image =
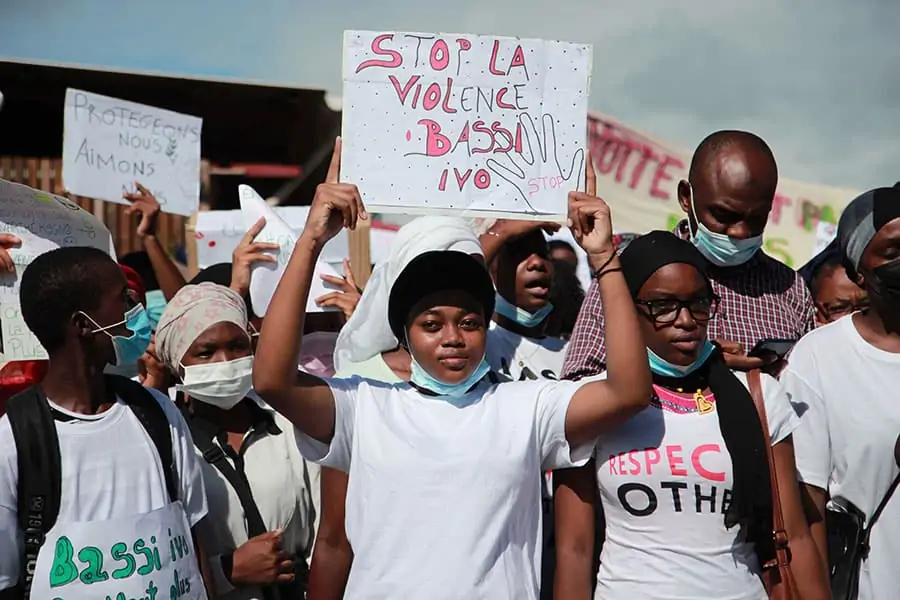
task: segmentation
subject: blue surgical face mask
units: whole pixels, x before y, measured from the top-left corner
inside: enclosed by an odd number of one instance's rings
[[[146,301],[147,305],[146,309],[151,323],[152,329],[155,330],[163,312],[167,304],[164,294],[161,290],[152,290],[146,293]]]
[[[509,302],[499,294],[497,294],[495,304],[495,312],[515,322],[519,325],[526,328],[532,328],[541,324],[551,313],[553,309],[553,305],[549,302],[543,307],[533,313],[514,305]]]
[[[479,365],[471,375],[461,382],[453,384],[444,383],[431,375],[419,364],[410,351],[411,361],[411,373],[410,382],[419,387],[441,396],[446,396],[458,398],[464,395],[491,371],[487,360],[483,357]]]
[[[691,213],[698,228],[691,237],[691,241],[709,262],[717,266],[725,267],[741,265],[750,260],[762,246],[763,240],[762,235],[744,239],[736,239],[724,234],[712,232],[698,219],[694,205],[693,193],[689,183]]]
[[[114,348],[115,358],[114,366],[118,367],[137,363],[138,359],[143,355],[150,343],[152,332],[149,316],[142,305],[138,304],[125,313],[124,320],[108,326],[101,326],[89,316],[82,312],[97,328],[91,332],[95,334],[102,332],[107,334],[111,339]],[[108,330],[123,325],[133,333],[128,337],[111,335]]]
[[[667,361],[656,354],[648,347],[647,349],[650,368],[653,373],[662,376],[676,378],[681,378],[686,376],[695,371],[702,366],[714,351],[715,347],[712,342],[706,339],[696,361],[688,365],[676,365]]]

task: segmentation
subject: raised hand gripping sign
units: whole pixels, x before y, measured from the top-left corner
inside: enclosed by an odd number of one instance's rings
[[[435,213],[560,220],[566,215],[568,191],[583,189],[584,152],[592,54],[591,45],[490,36],[346,31],[344,38],[343,146],[341,180],[357,184],[370,212]]]
[[[96,599],[119,600],[207,600],[189,527],[181,504],[177,502],[145,515],[120,519],[114,521],[58,524],[48,535],[37,560],[30,598],[34,600],[92,600]]]
[[[282,218],[249,185],[239,185],[241,210],[247,230],[262,217],[266,219],[265,226],[256,238],[256,241],[275,243],[280,247],[275,253],[277,261],[273,263],[256,263],[251,268],[250,293],[254,311],[258,316],[263,317],[288,264],[297,241],[298,236]],[[321,275],[325,274],[340,278],[340,274],[327,263],[318,260],[313,277],[306,312],[327,312],[340,310],[335,307],[319,307],[313,299],[330,292],[340,290],[336,286],[322,280]]]

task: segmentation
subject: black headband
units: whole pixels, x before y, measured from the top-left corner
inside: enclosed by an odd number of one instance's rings
[[[621,252],[620,261],[626,281],[632,296],[636,298],[642,285],[659,269],[669,264],[678,263],[687,264],[697,269],[707,281],[707,262],[699,252],[691,243],[681,239],[667,231],[652,231],[635,239]]]

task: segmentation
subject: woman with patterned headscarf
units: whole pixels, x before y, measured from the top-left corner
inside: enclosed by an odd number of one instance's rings
[[[226,600],[301,598],[305,588],[307,560],[312,543],[314,516],[307,465],[299,453],[292,425],[265,405],[251,390],[253,359],[246,304],[240,294],[222,285],[207,282],[185,286],[171,299],[159,321],[155,340],[158,357],[177,378],[178,399],[190,427],[197,453],[204,458],[203,472],[210,514],[197,528],[210,553],[219,599]]]

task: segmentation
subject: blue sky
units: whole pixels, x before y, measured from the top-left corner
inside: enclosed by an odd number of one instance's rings
[[[900,55],[896,26],[900,21],[900,2],[889,0],[639,0],[628,2],[605,0],[455,0],[446,3],[429,0],[165,0],[112,2],[108,0],[0,0],[0,56],[196,75],[233,77],[306,87],[321,87],[340,94],[342,30],[369,29],[493,33],[594,43],[594,69],[590,105],[657,136],[692,149],[708,132],[725,127],[747,128],[765,137],[774,149],[784,176],[859,189],[900,181]]]

